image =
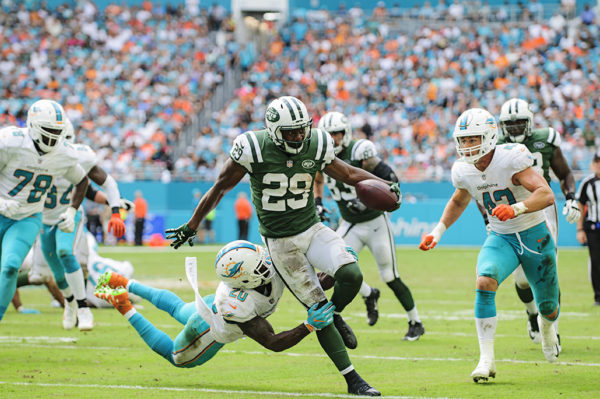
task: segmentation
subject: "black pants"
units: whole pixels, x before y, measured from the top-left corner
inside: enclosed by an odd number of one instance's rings
[[[591,265],[591,279],[595,302],[600,303],[600,229],[592,230],[586,227],[585,231],[587,238],[590,257]]]
[[[146,218],[139,218],[135,220],[135,228],[134,239],[135,245],[140,246],[142,245],[142,238],[144,229],[145,219]]]
[[[248,219],[238,219],[239,236],[238,237],[239,240],[246,240],[248,239],[249,221]]]

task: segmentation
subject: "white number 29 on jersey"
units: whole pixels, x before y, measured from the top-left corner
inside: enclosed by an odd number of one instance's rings
[[[263,184],[270,184],[268,185],[278,184],[278,188],[265,188],[262,192],[262,208],[267,211],[284,212],[287,208],[296,209],[304,208],[307,204],[309,195],[309,190],[312,183],[312,176],[308,173],[301,173],[295,174],[289,178],[284,173],[266,173],[263,178]],[[295,196],[301,195],[301,198],[283,198],[288,191]],[[300,183],[304,183],[303,187],[299,187]]]

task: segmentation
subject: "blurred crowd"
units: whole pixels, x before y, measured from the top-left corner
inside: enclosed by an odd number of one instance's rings
[[[468,107],[481,106],[498,115],[502,102],[514,96],[530,101],[535,115],[534,127],[551,126],[562,134],[564,152],[574,170],[587,170],[596,145],[600,118],[600,32],[594,10],[587,6],[580,15],[574,15],[574,2],[566,0],[549,14],[537,0],[509,7],[493,7],[484,2],[454,0],[405,9],[379,4],[371,11],[341,6],[337,11],[295,10],[288,22],[278,29],[269,24],[269,38],[264,48],[241,45],[234,40],[235,24],[219,5],[202,10],[194,0],[176,9],[145,2],[139,7],[110,6],[101,14],[91,2],[81,2],[77,8],[61,7],[52,12],[44,8],[28,11],[20,4],[17,11],[0,14],[1,78],[0,125],[22,124],[27,104],[39,96],[60,100],[79,131],[81,141],[90,143],[104,160],[101,166],[124,181],[130,176],[157,178],[151,171],[169,171],[165,179],[214,179],[227,156],[233,137],[247,130],[263,128],[265,105],[280,94],[301,97],[313,115],[314,126],[325,112],[335,110],[348,114],[356,136],[372,139],[383,157],[396,168],[403,181],[447,179],[456,154],[451,135],[456,117]],[[198,112],[230,66],[242,68],[242,80],[233,99],[201,124],[187,153],[174,159],[172,149],[193,114]]]
[[[0,28],[0,126],[11,124],[24,125],[27,107],[38,98],[50,98],[61,102],[77,131],[77,140],[90,145],[97,151],[103,168],[121,180],[143,179],[146,171],[173,169],[171,149],[194,114],[198,113],[222,79],[225,69],[237,62],[237,44],[232,38],[234,24],[222,7],[214,6],[209,9],[200,9],[197,5],[173,7],[145,2],[138,6],[111,5],[100,11],[92,1],[78,1],[76,7],[66,3],[53,10],[37,1],[6,1],[1,2]]]

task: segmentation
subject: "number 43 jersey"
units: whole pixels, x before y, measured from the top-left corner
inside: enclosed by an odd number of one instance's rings
[[[85,172],[78,164],[78,159],[74,149],[70,144],[63,141],[55,150],[47,154],[39,155],[30,137],[26,128],[8,127],[0,130],[0,196],[5,199],[11,199],[19,202],[19,211],[12,219],[19,220],[42,211],[46,197],[56,178],[63,176],[73,184],[79,183],[85,176]]]
[[[533,158],[529,150],[523,144],[505,144],[496,146],[492,160],[488,166],[483,172],[478,170],[475,165],[467,163],[461,160],[457,160],[452,167],[452,183],[458,189],[467,190],[473,198],[487,210],[492,231],[503,234],[509,234],[523,231],[543,222],[545,218],[542,211],[523,214],[503,222],[491,214],[496,205],[505,204],[511,205],[527,199],[531,193],[521,185],[514,185],[511,177],[533,165]]]
[[[259,222],[259,231],[264,237],[276,238],[292,236],[301,233],[319,221],[315,209],[313,187],[315,174],[335,159],[333,140],[329,134],[319,129],[312,129],[310,141],[305,144],[305,149],[299,154],[288,154],[278,149],[269,137],[267,130],[250,131],[236,137],[230,155],[233,161],[245,168],[250,176],[252,199]]]

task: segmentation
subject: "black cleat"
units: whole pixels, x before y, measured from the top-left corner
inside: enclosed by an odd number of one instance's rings
[[[355,349],[357,346],[357,339],[349,325],[347,324],[339,314],[334,314],[334,324],[336,328],[340,334],[343,340],[345,346],[350,349]]]
[[[360,396],[381,396],[381,393],[371,386],[365,381],[361,378],[358,382],[348,386],[348,393]]]
[[[372,288],[369,296],[364,298],[365,303],[367,310],[367,321],[369,326],[375,325],[378,320],[378,316],[379,316],[377,303],[380,296],[380,291],[376,288]]]
[[[425,334],[425,330],[423,325],[421,322],[417,322],[413,321],[414,322],[409,322],[409,327],[408,331],[404,337],[403,340],[414,341],[418,340],[421,336]]]

